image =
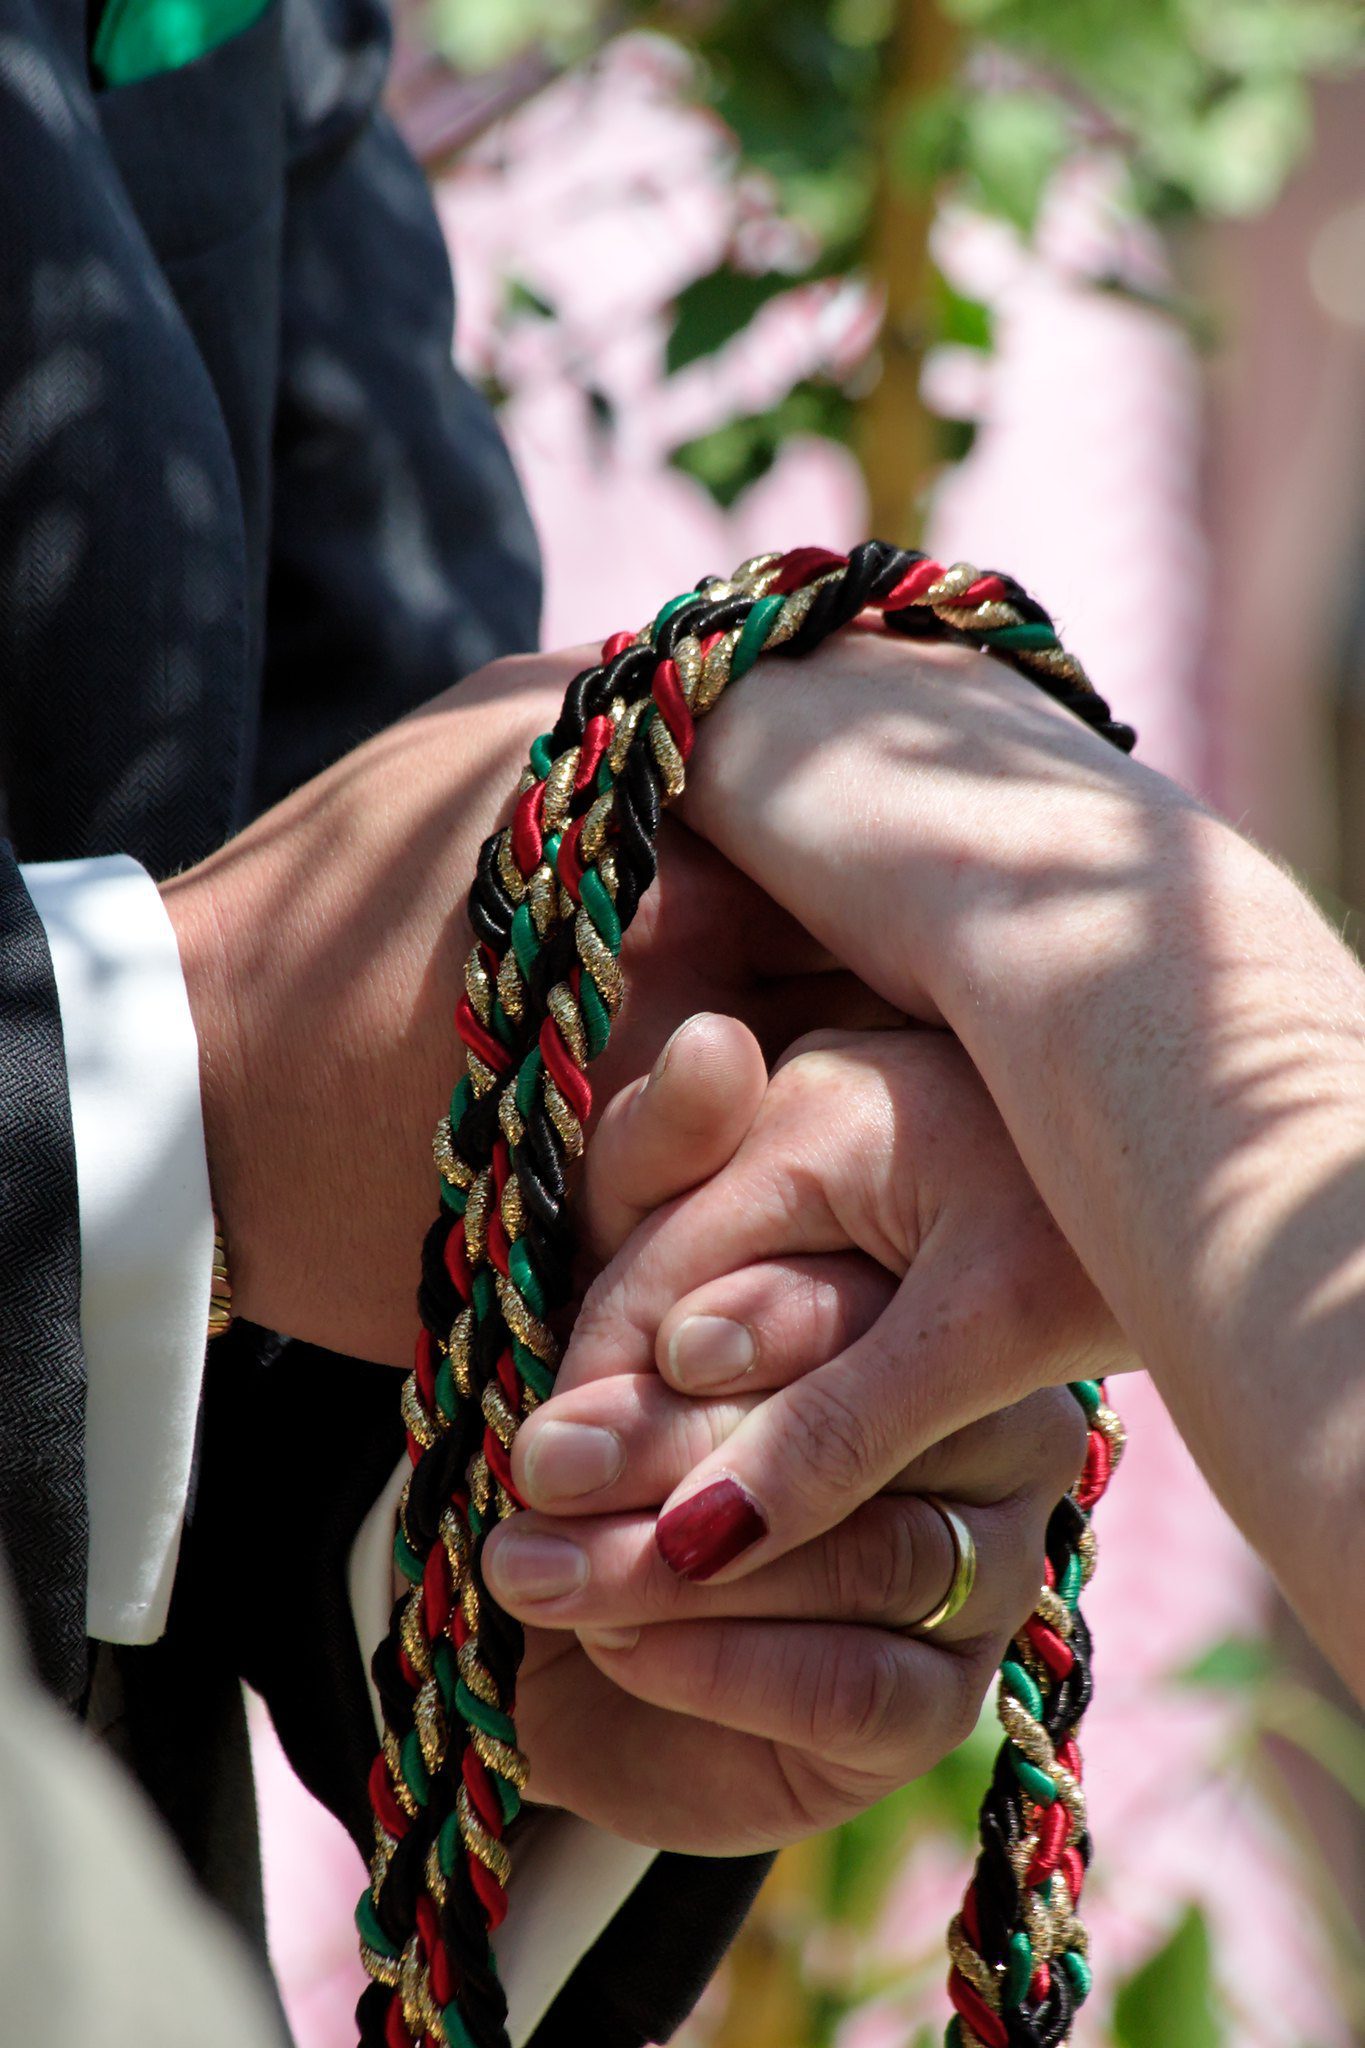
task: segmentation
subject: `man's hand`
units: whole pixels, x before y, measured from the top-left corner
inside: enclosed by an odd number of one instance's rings
[[[366,1358],[405,1366],[411,1358],[420,1244],[436,1205],[430,1136],[461,1065],[453,1019],[471,939],[464,908],[480,842],[507,814],[531,738],[554,723],[566,683],[589,656],[585,651],[501,663],[375,738],[287,799],[207,862],[164,886],[164,900],[177,930],[199,1042],[210,1181],[224,1227],[238,1313],[267,1326]],[[661,875],[631,929],[629,1007],[592,1079],[602,1098],[627,1075],[647,1069],[672,1028],[693,1012],[721,1006],[745,1017],[772,1053],[814,1022],[894,1014],[835,968],[828,954],[702,841],[669,823],[660,841]]]
[[[1109,1318],[1039,1205],[976,1078],[956,1047],[936,1033],[879,1032],[828,1042],[795,1055],[764,1090],[760,1048],[738,1022],[712,1016],[679,1035],[662,1075],[611,1104],[588,1156],[587,1201],[602,1252],[634,1224],[629,1240],[588,1296],[553,1399],[521,1426],[513,1471],[532,1508],[492,1532],[483,1553],[490,1590],[528,1625],[518,1713],[535,1798],[567,1807],[634,1839],[713,1854],[769,1847],[835,1823],[931,1765],[971,1728],[1003,1647],[1036,1599],[1047,1515],[1080,1469],[1085,1430],[1072,1397],[1049,1389],[934,1444],[918,1441],[894,1386],[901,1349],[918,1344],[977,1416],[973,1379],[1005,1368],[1017,1388],[1104,1369],[1120,1349]],[[662,1554],[655,1516],[664,1500],[691,1501],[719,1475],[767,1527],[743,1558],[679,1572]],[[946,1497],[969,1522],[980,1555],[976,1591],[956,1619],[925,1641],[904,1632],[941,1601],[953,1573],[952,1539],[924,1492]],[[686,1176],[690,1127],[735,1156],[705,1184],[642,1223],[641,1214]]]

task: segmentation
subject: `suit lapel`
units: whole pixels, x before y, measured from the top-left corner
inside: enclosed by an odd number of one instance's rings
[[[281,169],[278,22],[274,14],[200,64],[96,98],[73,51],[69,7],[0,0],[0,36],[23,60],[0,70],[0,131],[6,135],[6,174],[0,181],[0,372],[1,518],[6,600],[0,607],[0,732],[11,829],[24,859],[129,850],[160,875],[208,853],[244,818],[254,766],[274,361],[269,347],[243,338],[275,333]],[[208,207],[216,141],[224,145],[224,195]],[[243,147],[249,97],[262,109],[258,147]]]

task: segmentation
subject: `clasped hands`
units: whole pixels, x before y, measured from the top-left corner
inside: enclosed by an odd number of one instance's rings
[[[935,1762],[972,1726],[1002,1647],[1037,1596],[1045,1522],[1083,1456],[1081,1421],[1060,1381],[1098,1376],[1124,1355],[1115,1325],[1037,1196],[975,1071],[945,1032],[906,1028],[906,1012],[935,1019],[907,979],[871,992],[866,929],[851,974],[818,935],[824,913],[799,922],[699,836],[665,821],[659,877],[629,936],[631,994],[593,1083],[607,1110],[589,1147],[585,1206],[602,1272],[589,1291],[554,1399],[519,1434],[514,1471],[534,1509],[491,1537],[484,1556],[492,1590],[529,1625],[517,1710],[532,1794],[645,1843],[716,1854],[765,1849],[834,1823]],[[178,934],[200,1043],[206,1142],[241,1314],[333,1348],[406,1366],[416,1252],[431,1212],[430,1117],[451,1083],[452,1017],[469,933],[458,906],[532,734],[552,724],[573,657],[501,664],[360,748],[163,892]],[[940,1602],[954,1563],[947,1528],[925,1493],[953,1502],[970,1523],[980,1558],[976,1592],[955,1620],[924,1641],[903,1632]],[[736,802],[702,780],[698,821]],[[717,757],[747,772],[742,732]],[[833,1025],[837,1036],[789,1050],[804,1031]]]
[[[1086,1432],[1072,1396],[1041,1381],[1102,1373],[1120,1349],[1112,1325],[1026,1176],[971,1065],[946,1033],[911,1030],[818,1033],[793,1047],[768,1080],[759,1044],[739,1021],[712,1014],[682,1026],[647,1079],[614,1098],[589,1149],[585,1207],[604,1269],[584,1300],[552,1400],[521,1426],[512,1471],[531,1509],[499,1526],[483,1550],[488,1586],[528,1626],[518,1710],[533,1794],[649,1844],[714,1854],[765,1849],[833,1825],[929,1767],[971,1729],[1005,1644],[1037,1600],[1047,1516],[1080,1471]],[[953,1538],[927,1493],[950,1501],[970,1526],[980,1560],[976,1588],[959,1615],[924,1640],[905,1631],[938,1605],[954,1573]],[[969,1421],[933,1442],[944,1407]],[[1002,1412],[980,1413],[1004,1388],[1021,1397]]]

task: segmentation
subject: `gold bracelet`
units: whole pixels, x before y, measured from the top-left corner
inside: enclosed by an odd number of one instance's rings
[[[215,1209],[214,1216],[214,1237],[211,1294],[208,1317],[207,1335],[210,1340],[222,1335],[228,1328],[232,1320],[232,1290],[227,1265],[224,1239],[221,1225]]]

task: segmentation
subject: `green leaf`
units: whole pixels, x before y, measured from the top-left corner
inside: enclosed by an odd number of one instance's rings
[[[939,460],[946,464],[956,464],[965,460],[975,443],[978,435],[978,423],[971,420],[957,420],[936,416],[934,420],[934,440]]]
[[[557,316],[555,307],[523,279],[509,275],[503,281],[502,314],[504,319],[530,316],[539,319],[552,319]]]
[[[782,182],[789,172],[831,167],[847,152],[868,147],[868,114],[880,88],[879,54],[876,42],[855,44],[833,32],[828,0],[734,0],[701,16],[705,24],[699,42],[716,111],[734,133],[747,160]]]
[[[832,0],[829,10],[829,29],[837,40],[853,48],[866,49],[879,44],[887,38],[894,24],[895,0]]]
[[[976,1840],[980,1802],[990,1780],[1000,1732],[990,1707],[985,1708],[969,1738],[930,1771],[887,1796],[874,1807],[843,1824],[831,1837],[826,1910],[838,1921],[865,1929],[870,1926],[884,1899],[887,1886],[904,1859],[909,1843],[929,1833],[946,1834],[968,1853]]]
[[[703,485],[722,508],[729,510],[743,491],[769,471],[776,457],[778,440],[768,429],[763,415],[735,421],[680,446],[670,455],[671,464]]]
[[[1342,68],[1360,53],[1363,26],[1359,0],[1253,0],[1237,0],[1212,12],[1205,26],[1204,44],[1212,59],[1234,72],[1294,68],[1304,71]]]
[[[1365,1810],[1365,1733],[1354,1713],[1348,1712],[1295,1681],[1272,1681],[1257,1697],[1257,1725],[1291,1742],[1337,1782],[1359,1807]]]
[[[1219,95],[1189,140],[1184,169],[1197,202],[1209,213],[1243,217],[1263,210],[1275,198],[1288,174],[1305,152],[1311,137],[1311,108],[1306,88],[1299,78],[1283,77],[1250,80],[1238,88]]]
[[[841,1825],[830,1838],[825,1911],[840,1924],[868,1930],[879,1911],[888,1881],[902,1860],[913,1833],[914,1787],[902,1787]]]
[[[425,18],[433,41],[459,70],[475,75],[499,69],[534,46],[566,62],[590,51],[599,31],[599,0],[432,0]]]
[[[713,353],[741,332],[764,305],[801,281],[787,273],[747,274],[726,266],[695,280],[680,293],[676,301],[674,322],[667,345],[666,368],[670,375],[700,358]]]
[[[813,381],[799,384],[772,408],[730,422],[673,450],[671,464],[701,482],[722,507],[728,509],[747,487],[769,471],[783,443],[795,434],[814,434],[841,440],[847,437],[851,410],[849,400],[837,386]]]
[[[1274,1660],[1270,1647],[1263,1639],[1231,1636],[1216,1643],[1175,1674],[1177,1682],[1188,1686],[1224,1691],[1245,1693],[1258,1687],[1270,1676],[1274,1668]]]
[[[1045,93],[1019,92],[979,95],[968,108],[963,154],[963,164],[980,205],[1017,226],[1025,234],[1031,234],[1046,187],[1071,148],[1070,116],[1060,101]]]
[[[1169,1938],[1118,1990],[1114,2008],[1113,2037],[1117,2048],[1220,2048],[1227,2037],[1215,2003],[1211,1942],[1206,1921],[1200,1909],[1189,1906]]]
[[[990,353],[994,346],[994,323],[992,310],[989,306],[958,291],[937,269],[934,276],[935,341]]]

